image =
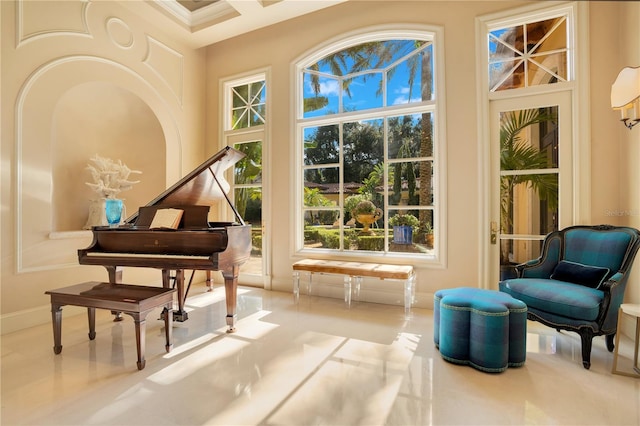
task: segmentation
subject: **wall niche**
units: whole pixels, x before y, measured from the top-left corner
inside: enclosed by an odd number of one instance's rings
[[[86,168],[94,155],[121,161],[133,170],[140,170],[143,174],[134,174],[130,177],[141,182],[119,195],[124,201],[127,215],[135,213],[139,207],[146,204],[165,189],[166,175],[166,146],[165,137],[157,117],[145,102],[134,93],[108,82],[88,82],[72,87],[62,95],[55,106],[52,122],[51,148],[52,180],[52,232],[80,231],[87,221],[90,200],[99,197],[85,182],[93,182],[90,173]]]

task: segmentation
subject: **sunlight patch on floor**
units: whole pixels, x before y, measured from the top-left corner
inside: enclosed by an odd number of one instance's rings
[[[229,357],[247,347],[251,343],[237,339],[219,338],[221,339],[215,339],[207,344],[199,347],[188,355],[180,359],[176,359],[172,364],[164,368],[160,371],[149,376],[149,380],[162,385],[170,385],[181,380],[186,376],[198,374],[198,371],[221,359]]]

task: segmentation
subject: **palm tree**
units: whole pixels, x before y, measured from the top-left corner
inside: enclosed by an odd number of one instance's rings
[[[304,204],[309,207],[330,206],[334,204],[322,194],[318,188],[310,188],[304,187]],[[313,211],[309,209],[310,223],[311,225],[319,223],[321,213],[319,211],[317,217],[314,217]]]
[[[236,163],[234,170],[234,180],[235,184],[248,184],[260,182],[262,177],[262,167],[261,163],[262,153],[262,144],[257,142],[236,145],[236,148],[247,155]],[[236,190],[234,202],[241,217],[244,217],[249,200],[261,199],[262,194],[260,188],[241,188]]]

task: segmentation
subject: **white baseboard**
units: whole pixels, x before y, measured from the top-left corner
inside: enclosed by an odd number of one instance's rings
[[[404,291],[401,281],[378,280],[364,281],[357,301],[404,306]],[[52,323],[50,304],[39,307],[11,313],[0,315],[0,336],[27,328]],[[312,295],[316,296],[329,297],[340,299],[344,298],[344,287],[341,281],[327,280],[324,276],[321,281],[315,279],[312,288]],[[412,307],[433,309],[433,293],[416,293]],[[62,312],[63,318],[81,314],[86,315],[86,308],[75,306],[64,306]],[[273,284],[274,290],[292,292],[292,280],[283,280]],[[306,296],[306,284],[301,276],[301,296]]]
[[[17,331],[44,324],[52,324],[51,305],[42,305],[44,306],[1,315],[0,318],[0,334],[3,335]],[[87,313],[87,309],[83,307],[73,306],[64,306],[62,310],[63,318]]]

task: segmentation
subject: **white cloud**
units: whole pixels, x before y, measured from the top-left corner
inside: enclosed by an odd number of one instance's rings
[[[339,93],[339,86],[337,81],[333,80],[326,80],[320,82],[320,94],[326,96],[332,96],[330,95],[337,96]],[[308,93],[313,93],[313,89],[310,83],[308,85]]]
[[[411,99],[408,97],[410,93],[409,87],[402,87],[393,91],[393,93],[399,95],[390,103],[393,105],[406,104],[410,102],[421,102],[421,97],[419,93],[415,93],[418,91],[415,89],[411,91],[413,95]]]

